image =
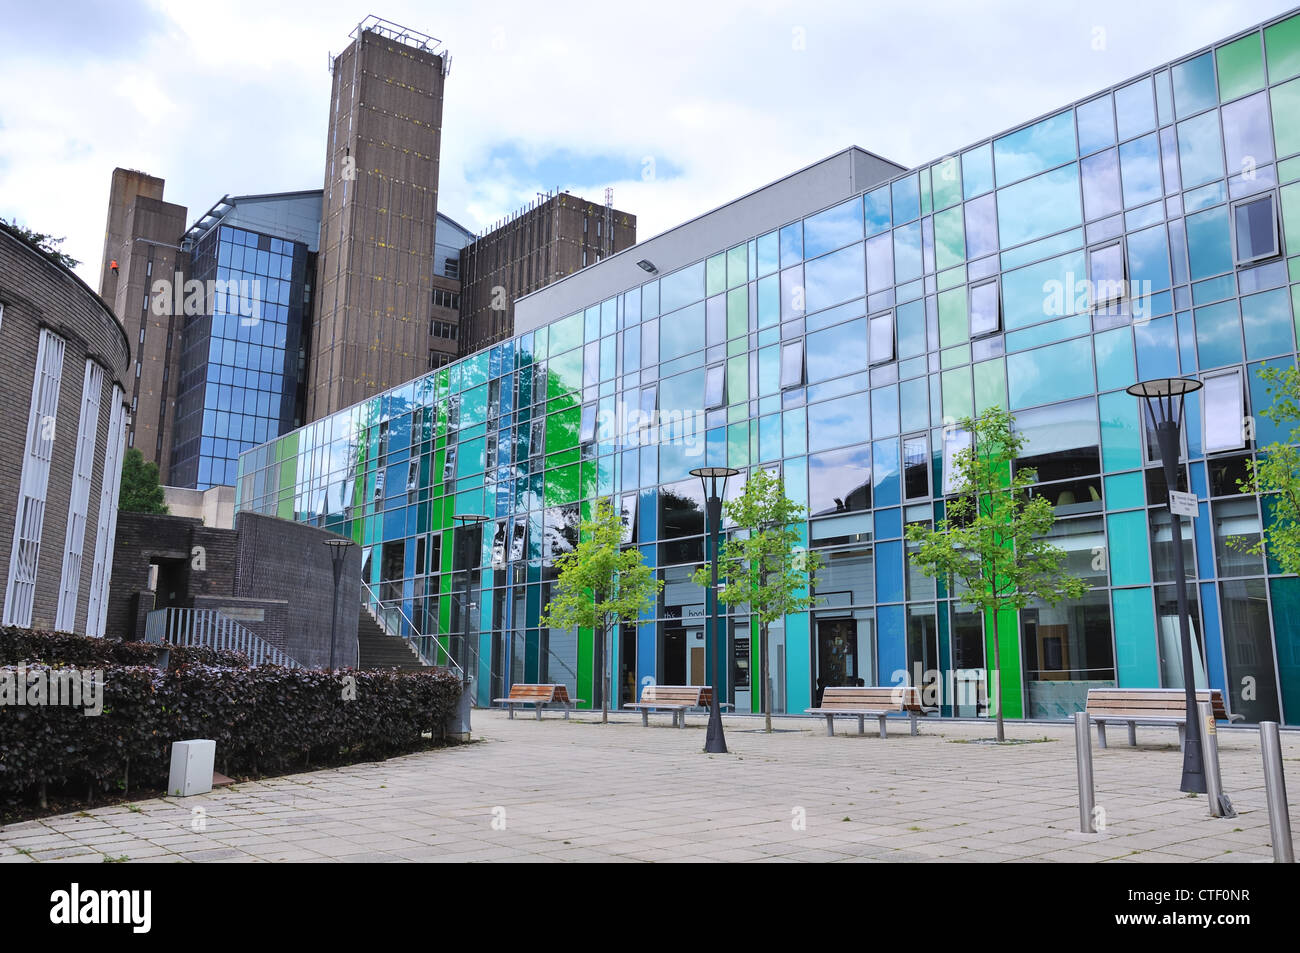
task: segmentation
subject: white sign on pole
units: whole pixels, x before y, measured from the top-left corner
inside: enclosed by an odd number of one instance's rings
[[[1199,513],[1196,494],[1176,491],[1170,491],[1169,498],[1169,507],[1171,513],[1191,518],[1195,518]]]

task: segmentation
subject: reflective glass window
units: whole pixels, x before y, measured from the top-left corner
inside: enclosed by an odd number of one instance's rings
[[[864,393],[852,395],[808,406],[808,447],[811,452],[847,445],[862,439],[869,428],[869,399]]]
[[[700,262],[660,279],[660,304],[661,312],[666,314],[703,299],[705,295],[705,262]]]
[[[1258,168],[1271,162],[1274,157],[1267,99],[1267,93],[1261,92],[1223,107],[1223,132],[1228,174],[1251,173]]]
[[[869,446],[858,446],[826,453],[813,454],[808,457],[809,479],[809,517],[868,510],[871,503],[871,458]]]
[[[1085,215],[1089,221],[1113,214],[1121,209],[1121,192],[1119,168],[1116,149],[1083,159],[1080,164],[1083,183],[1083,192]]]
[[[1258,199],[1238,204],[1233,210],[1237,263],[1246,263],[1263,258],[1271,257],[1279,253],[1278,230],[1272,194]]]
[[[918,279],[922,275],[921,230],[920,223],[916,222],[896,229],[893,231],[894,251],[895,281],[899,284]]]
[[[1225,206],[1187,216],[1186,223],[1190,276],[1193,281],[1219,274],[1232,270],[1233,261],[1228,222],[1228,213]]]
[[[1115,124],[1111,96],[1107,94],[1077,107],[1076,114],[1080,155],[1088,155],[1099,150],[1115,144]]]
[[[1152,134],[1126,143],[1119,149],[1122,174],[1124,206],[1129,208],[1155,201],[1163,196],[1158,140],[1156,135]]]
[[[894,284],[893,245],[892,234],[887,232],[867,241],[866,246],[868,281],[868,290],[872,292],[882,291],[891,288]]]
[[[1077,167],[1072,164],[998,191],[997,196],[999,233],[1002,247],[1008,248],[1039,237],[1081,224],[1080,187]]]
[[[974,337],[992,333],[999,330],[1001,325],[998,286],[998,281],[994,280],[971,286],[970,293],[970,335]]]
[[[891,184],[891,189],[893,212],[893,219],[895,223],[904,223],[919,217],[920,213],[920,203],[918,181],[918,175],[914,174],[898,180]]]
[[[781,355],[781,389],[787,389],[801,386],[804,382],[803,375],[804,362],[802,342],[792,342],[782,346]]]
[[[1191,188],[1206,182],[1223,177],[1224,173],[1222,146],[1217,112],[1209,112],[1178,124],[1178,139],[1181,175],[1184,188]]]
[[[1191,60],[1174,66],[1172,70],[1173,91],[1176,115],[1181,118],[1217,104],[1218,98],[1216,89],[1214,64],[1212,54],[1208,52]]]
[[[873,316],[869,321],[870,355],[871,364],[879,364],[894,360],[894,319],[893,312]]]
[[[992,193],[966,203],[964,208],[965,230],[964,236],[967,258],[977,259],[997,251],[998,247],[996,198]]]
[[[886,185],[867,193],[864,197],[865,223],[865,233],[869,237],[887,229],[891,226],[890,191]]]
[[[1054,167],[1075,158],[1075,133],[1072,112],[1065,111],[996,140],[992,143],[998,185],[1005,185]]]
[[[861,242],[841,250],[807,262],[804,267],[806,291],[806,310],[811,311],[820,310],[853,298],[861,297],[865,294],[863,247]]]
[[[863,205],[855,198],[842,204],[804,219],[804,257],[811,259],[863,238]]]
[[[966,258],[962,208],[958,207],[936,213],[933,220],[936,266],[939,271],[961,264]]]
[[[1170,267],[1165,228],[1161,224],[1131,235],[1127,238],[1129,267],[1128,276],[1137,286],[1136,295],[1167,289],[1170,285]],[[1143,283],[1150,282],[1149,287]]]
[[[1242,334],[1236,299],[1197,309],[1194,312],[1199,363],[1202,368],[1213,368],[1238,363],[1242,360]]]
[[[964,194],[967,199],[981,195],[992,190],[994,186],[992,149],[990,143],[965,152],[961,155]]]
[[[1155,128],[1156,124],[1151,82],[1148,77],[1115,91],[1115,102],[1119,137],[1122,141],[1147,132]]]
[[[702,301],[696,304],[672,313],[668,313],[659,319],[660,340],[659,344],[660,360],[667,361],[704,348],[706,343],[706,333],[705,306]]]
[[[806,339],[807,345],[807,379],[810,384],[862,370],[867,364],[868,351],[867,324],[866,319],[859,319],[827,330],[809,334]]]

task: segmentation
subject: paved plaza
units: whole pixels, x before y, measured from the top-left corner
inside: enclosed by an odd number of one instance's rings
[[[1181,758],[1172,729],[1138,728],[1139,748],[1127,748],[1123,731],[1111,731],[1111,749],[1094,749],[1097,802],[1104,812],[1105,833],[1079,834],[1073,731],[1069,725],[1008,724],[1008,738],[1035,742],[1003,747],[973,743],[992,734],[991,724],[928,721],[917,738],[908,737],[906,721],[891,723],[891,737],[855,736],[853,720],[837,723],[837,736],[826,738],[822,722],[777,718],[777,732],[766,736],[760,719],[727,717],[728,755],[702,755],[704,715],[692,715],[687,730],[668,728],[666,715],[645,730],[635,715],[602,727],[586,712],[570,721],[475,711],[475,744],[244,784],[189,799],[161,798],[19,823],[0,829],[0,862],[197,861],[1167,861],[1271,862],[1258,733],[1252,730],[1219,731],[1224,786],[1240,816],[1232,819],[1208,818],[1206,799],[1177,792]],[[1293,829],[1300,833],[1300,733],[1282,733]]]

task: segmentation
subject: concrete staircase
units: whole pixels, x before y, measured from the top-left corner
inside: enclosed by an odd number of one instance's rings
[[[358,668],[363,669],[397,669],[405,671],[420,671],[425,669],[410,642],[404,639],[386,634],[367,607],[363,606],[359,615],[358,628]]]

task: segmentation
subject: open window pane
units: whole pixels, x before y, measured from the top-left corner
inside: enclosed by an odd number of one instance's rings
[[[906,500],[923,499],[928,497],[930,492],[928,468],[928,452],[927,439],[923,434],[904,438],[903,451],[904,481],[905,496]]]
[[[706,408],[713,408],[722,406],[725,402],[725,365],[718,364],[707,369],[705,400]]]
[[[872,317],[869,321],[869,345],[870,363],[877,364],[893,361],[895,357],[894,315],[890,312]]]
[[[945,496],[957,493],[961,487],[961,482],[957,471],[956,458],[964,450],[969,450],[972,444],[970,433],[962,428],[954,427],[945,429],[943,436],[943,492]]]
[[[800,341],[783,345],[781,355],[781,388],[786,389],[801,386],[803,382],[803,349]]]
[[[1239,264],[1278,255],[1278,235],[1273,196],[1268,195],[1237,205],[1234,209],[1234,220],[1236,239],[1236,259]]]
[[[580,427],[580,442],[585,443],[589,443],[595,441],[596,421],[596,404],[587,404],[582,407]]]
[[[1123,247],[1121,243],[1117,242],[1106,246],[1089,250],[1089,273],[1092,302],[1093,307],[1103,307],[1108,304],[1120,300],[1124,295],[1124,262]]]
[[[998,284],[996,280],[971,287],[970,296],[970,333],[972,337],[993,333],[1000,330],[1000,314]]]
[[[1244,448],[1245,444],[1243,432],[1244,408],[1243,392],[1240,368],[1233,371],[1204,379],[1203,405],[1205,422],[1204,451],[1210,453]]]

